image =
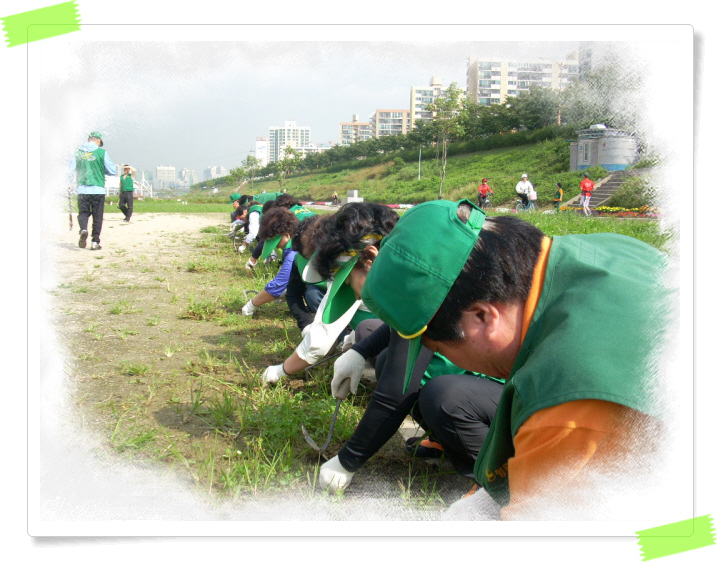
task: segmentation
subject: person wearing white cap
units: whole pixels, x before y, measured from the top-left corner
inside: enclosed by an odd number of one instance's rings
[[[520,197],[525,208],[527,208],[529,203],[529,197],[530,193],[534,191],[534,187],[528,179],[528,175],[524,173],[519,181],[516,186],[516,191],[519,197]]]

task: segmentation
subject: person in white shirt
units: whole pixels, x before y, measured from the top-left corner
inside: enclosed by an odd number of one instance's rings
[[[516,191],[521,199],[524,206],[527,208],[529,201],[529,194],[534,191],[534,187],[528,179],[528,175],[524,173],[519,181],[516,186]]]

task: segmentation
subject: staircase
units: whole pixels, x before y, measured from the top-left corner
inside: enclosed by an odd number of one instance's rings
[[[595,208],[605,204],[610,198],[621,186],[624,181],[629,177],[643,173],[645,170],[638,169],[636,170],[625,170],[615,171],[595,184],[595,188],[592,193],[590,201],[590,207]],[[571,199],[566,203],[566,207],[575,209],[580,208],[580,194]]]

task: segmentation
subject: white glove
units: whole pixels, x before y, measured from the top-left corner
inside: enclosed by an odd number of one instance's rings
[[[253,304],[252,300],[250,299],[242,308],[242,314],[245,316],[252,316],[257,307]]]
[[[274,384],[278,382],[280,378],[287,375],[283,368],[283,363],[278,365],[274,365],[267,367],[261,376],[261,380],[263,385],[270,384]]]
[[[441,520],[460,520],[464,521],[481,520],[501,520],[500,507],[491,497],[485,489],[481,488],[472,495],[463,498],[453,503],[444,513],[441,517]]]
[[[338,358],[334,364],[334,373],[331,384],[332,396],[335,397],[341,384],[346,378],[350,378],[350,392],[356,394],[362,373],[365,367],[366,360],[359,353],[354,350],[350,349]]]
[[[341,317],[331,324],[324,324],[321,320],[327,301],[331,286],[332,281],[328,281],[326,293],[319,306],[316,312],[314,321],[311,325],[310,329],[296,349],[297,355],[303,360],[312,365],[322,359],[330,350],[334,343],[349,323],[356,311],[363,302],[358,299]]]
[[[244,244],[242,244],[238,249],[239,252],[242,253],[246,250],[246,245]]]
[[[303,328],[301,333],[302,339],[307,335],[311,327],[311,323]]]
[[[253,271],[256,266],[256,263],[252,262],[251,259],[253,258],[249,258],[245,265],[245,269],[248,271]],[[242,251],[241,248],[240,246],[240,251]]]
[[[348,351],[352,347],[355,342],[355,331],[352,330],[347,336],[345,336],[341,345],[341,351],[344,352]]]
[[[321,466],[319,476],[319,486],[323,489],[327,488],[333,492],[344,490],[350,483],[354,473],[347,471],[341,464],[337,456],[335,456]]]

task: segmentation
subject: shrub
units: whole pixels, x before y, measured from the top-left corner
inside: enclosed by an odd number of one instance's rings
[[[646,177],[633,176],[627,179],[616,193],[604,204],[609,207],[621,207],[629,209],[654,206],[656,201],[656,195],[654,187],[650,185]]]

